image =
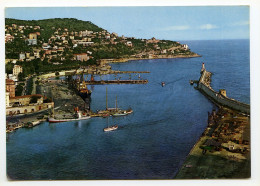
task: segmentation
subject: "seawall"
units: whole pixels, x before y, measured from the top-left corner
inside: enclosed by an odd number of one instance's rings
[[[250,114],[250,105],[248,104],[243,103],[228,97],[224,95],[219,92],[217,92],[211,88],[210,83],[211,73],[206,71],[206,69],[204,69],[201,75],[200,79],[198,83],[197,88],[203,93],[212,101],[219,105],[223,106],[248,114]]]

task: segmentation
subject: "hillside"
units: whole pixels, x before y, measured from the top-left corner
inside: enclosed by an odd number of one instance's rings
[[[46,39],[50,38],[53,33],[54,33],[56,27],[57,28],[66,28],[70,31],[75,31],[90,30],[96,32],[97,32],[105,30],[101,28],[89,21],[85,21],[79,20],[72,18],[56,18],[52,19],[36,20],[22,20],[6,18],[5,21],[5,25],[12,25],[12,24],[28,26],[40,26],[41,29],[36,31],[40,31],[43,38]]]

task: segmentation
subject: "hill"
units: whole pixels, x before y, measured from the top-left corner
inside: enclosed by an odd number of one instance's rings
[[[101,28],[89,21],[84,21],[72,18],[56,18],[52,19],[36,20],[20,20],[16,19],[6,18],[5,21],[5,25],[12,25],[12,24],[28,26],[40,26],[41,29],[36,31],[40,31],[43,38],[46,39],[50,38],[53,33],[56,30],[53,28],[66,28],[70,31],[75,31],[90,30],[96,32],[102,31],[105,30]]]

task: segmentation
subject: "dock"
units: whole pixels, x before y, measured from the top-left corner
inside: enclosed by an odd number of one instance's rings
[[[96,81],[86,81],[84,82],[88,85],[97,85],[112,84],[147,84],[148,82],[148,80],[102,80],[98,81],[94,80]]]

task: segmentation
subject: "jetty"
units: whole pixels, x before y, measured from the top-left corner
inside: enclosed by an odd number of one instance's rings
[[[148,82],[148,80],[100,80],[96,81],[98,80],[95,80],[91,81],[86,81],[84,82],[88,85],[97,85],[112,84],[147,84]]]
[[[201,75],[199,81],[193,81],[194,83],[196,82],[197,84],[196,90],[197,89],[200,91],[209,99],[214,103],[217,105],[222,106],[241,112],[246,114],[250,114],[250,105],[245,103],[240,102],[234,99],[227,97],[226,90],[224,89],[220,89],[219,92],[216,91],[211,87],[210,82],[211,84],[211,79],[212,73],[207,71],[205,67],[205,65],[203,62],[201,70]]]

